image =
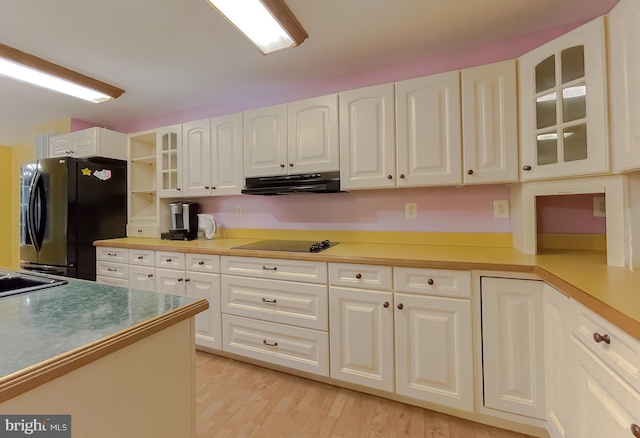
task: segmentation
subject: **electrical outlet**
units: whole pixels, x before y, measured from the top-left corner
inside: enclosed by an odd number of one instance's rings
[[[242,217],[243,215],[243,210],[242,205],[236,205],[235,208],[235,216],[238,217]]]
[[[507,200],[498,200],[494,201],[494,218],[509,218],[509,204]]]
[[[416,219],[417,217],[417,203],[405,203],[405,218],[408,219]]]
[[[604,196],[596,196],[598,197],[593,197],[593,216],[596,217],[606,217],[606,201]]]

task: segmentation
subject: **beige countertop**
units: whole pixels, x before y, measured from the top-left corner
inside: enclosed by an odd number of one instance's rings
[[[606,265],[606,253],[593,251],[551,251],[536,256],[523,254],[515,249],[474,246],[442,246],[417,244],[365,243],[343,242],[320,253],[298,253],[271,251],[240,250],[231,248],[262,239],[219,238],[212,240],[174,241],[143,238],[122,238],[95,242],[95,246],[102,246],[159,250],[168,250],[195,253],[308,260],[328,262],[343,262],[448,269],[505,271],[510,272],[533,273],[640,340],[640,271]]]

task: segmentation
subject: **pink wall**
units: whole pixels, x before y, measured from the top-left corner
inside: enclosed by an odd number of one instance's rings
[[[99,125],[89,122],[88,122],[81,120],[72,118],[70,121],[71,123],[71,127],[70,125],[71,132],[73,132],[81,130],[98,126]],[[120,131],[116,129],[116,131],[123,132],[125,131]]]
[[[606,234],[606,221],[604,217],[593,217],[593,197],[603,195],[583,194],[578,195],[562,195],[538,197],[536,202],[538,234]]]
[[[329,194],[313,194],[267,197],[242,195],[238,196],[200,198],[200,212],[213,214],[220,226],[228,228],[343,230],[395,231],[444,232],[510,232],[510,220],[493,218],[493,200],[509,200],[510,190],[508,186],[477,186],[434,188],[376,190]],[[418,206],[418,219],[404,219],[405,202],[415,202]],[[236,205],[242,206],[244,216],[239,218],[234,215]]]

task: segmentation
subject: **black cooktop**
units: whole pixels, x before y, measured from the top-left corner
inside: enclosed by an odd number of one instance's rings
[[[264,240],[256,242],[234,247],[231,249],[258,250],[278,251],[297,252],[311,252],[313,253],[322,251],[338,244],[340,242],[330,242],[329,240],[317,241],[306,241],[284,240]]]

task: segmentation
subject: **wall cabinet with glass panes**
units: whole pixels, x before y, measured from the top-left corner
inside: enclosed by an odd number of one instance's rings
[[[604,18],[600,17],[525,54],[519,60],[520,132],[520,148],[521,180],[530,180],[604,173],[609,171],[609,149],[607,129],[606,64],[604,38]]]
[[[182,177],[181,154],[181,141],[182,125],[175,125],[156,129],[157,140],[158,166],[159,166],[158,179],[158,193],[159,197],[176,197],[182,195]]]

